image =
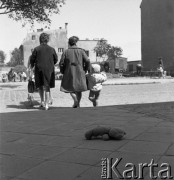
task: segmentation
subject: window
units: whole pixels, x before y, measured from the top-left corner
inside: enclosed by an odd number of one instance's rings
[[[58,52],[61,52],[61,54],[64,50],[64,48],[58,48]]]
[[[35,40],[36,38],[36,36],[34,35],[32,35],[32,40]]]

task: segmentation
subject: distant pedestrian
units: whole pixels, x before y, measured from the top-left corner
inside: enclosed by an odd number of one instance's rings
[[[83,91],[87,91],[87,87],[86,80],[85,72],[88,70],[90,63],[88,57],[83,49],[77,47],[76,44],[78,40],[78,37],[74,36],[73,36],[69,38],[68,45],[69,43],[69,48],[63,53],[59,64],[61,73],[63,74],[60,90],[66,93],[70,93],[74,101],[73,109],[74,108],[80,107],[80,103]]]
[[[157,58],[159,59],[159,67],[162,67],[164,70],[164,66],[162,57]]]
[[[92,64],[91,67],[90,73],[87,75],[88,83],[88,87],[90,91],[89,94],[89,99],[93,104],[93,106],[98,106],[98,101],[100,94],[100,93],[102,89],[102,83],[107,80],[107,76],[106,76],[105,72],[100,72],[101,68],[100,65],[96,64]]]
[[[159,78],[164,77],[164,76],[163,73],[164,75],[164,70],[161,64],[158,69],[157,67],[157,69]]]
[[[24,82],[26,82],[27,76],[25,72],[21,72],[23,73],[21,74],[22,76],[23,81],[24,79]]]
[[[141,76],[142,67],[141,63],[139,63],[136,65],[137,75],[140,76]]]
[[[49,35],[45,33],[42,33],[40,36],[39,41],[40,39],[40,45],[35,48],[33,52],[30,60],[32,69],[35,65],[35,82],[36,88],[39,88],[39,92],[41,100],[40,108],[41,107],[45,107],[45,111],[49,109],[49,96],[50,88],[54,88],[55,86],[55,79],[54,66],[57,62],[58,60],[57,55],[55,49],[51,47],[48,45],[47,44],[49,40]]]
[[[162,57],[157,58],[159,59],[159,64],[157,70],[159,73],[158,74],[159,78],[162,77],[164,77],[164,66]]]
[[[16,82],[17,74],[14,70],[13,77],[14,82]]]

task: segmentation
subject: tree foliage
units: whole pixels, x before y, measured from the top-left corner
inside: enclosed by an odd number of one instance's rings
[[[66,0],[0,0],[0,14],[8,14],[10,18],[11,18],[16,21],[23,21],[23,25],[24,25],[28,22],[32,24],[33,26],[34,22],[35,21],[37,21],[39,23],[47,23],[50,25],[51,22],[50,17],[53,13],[58,14],[59,12],[59,8],[64,4]]]
[[[120,57],[122,54],[122,49],[119,47],[113,46],[107,43],[107,41],[103,39],[99,40],[95,48],[94,47],[94,52],[96,52],[98,56],[102,58],[102,57],[107,56],[109,60],[110,59],[115,59],[116,57]]]
[[[17,65],[23,65],[23,49],[21,48],[15,48],[11,53],[11,57],[9,62],[7,64],[8,66],[15,67]]]
[[[6,58],[6,53],[5,55],[4,51],[0,50],[0,63],[3,64],[4,64],[4,62]]]

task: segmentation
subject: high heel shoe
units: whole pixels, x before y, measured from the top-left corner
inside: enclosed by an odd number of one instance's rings
[[[45,106],[45,110],[49,110],[49,107],[47,103]]]
[[[76,103],[71,107],[75,108],[79,108],[81,106],[77,103]]]

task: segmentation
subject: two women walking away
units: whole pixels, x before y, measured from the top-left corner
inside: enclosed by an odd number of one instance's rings
[[[35,67],[35,87],[39,89],[39,93],[41,100],[41,101],[40,107],[44,107],[46,111],[47,110],[49,109],[50,89],[55,87],[55,79],[54,66],[57,62],[58,60],[57,55],[55,49],[51,47],[48,45],[47,44],[49,40],[49,35],[45,33],[42,33],[40,36],[39,41],[40,39],[40,45],[35,48],[30,59],[31,67],[31,68]]]
[[[98,105],[98,99],[102,88],[102,84],[106,79],[106,74],[100,72],[100,66],[97,64],[90,65],[90,61],[84,49],[77,47],[78,37],[73,36],[68,39],[68,49],[64,51],[61,58],[59,63],[60,71],[63,75],[61,83],[60,91],[70,94],[74,102],[73,108],[77,108],[80,107],[80,103],[82,96],[82,92],[90,90],[89,96],[89,100],[93,103],[93,107]],[[46,44],[49,42],[49,35],[43,32],[40,36],[40,45],[35,48],[34,49],[30,58],[31,68],[35,67],[34,73],[35,79],[35,86],[39,89],[39,93],[41,100],[40,107],[44,107],[47,111],[49,108],[49,103],[52,99],[50,89],[55,87],[55,79],[54,66],[58,60],[57,55],[55,49]],[[86,86],[88,81],[88,87]]]
[[[87,91],[86,74],[85,76],[86,73],[89,69],[90,65],[90,61],[84,50],[80,48],[76,45],[79,39],[75,36],[71,36],[73,37],[70,37],[68,42],[69,48],[63,53],[59,64],[61,73],[63,74],[63,76],[60,89],[61,91],[66,93],[70,93],[71,96],[74,102],[73,107],[74,108],[80,107],[80,103],[83,91]]]

